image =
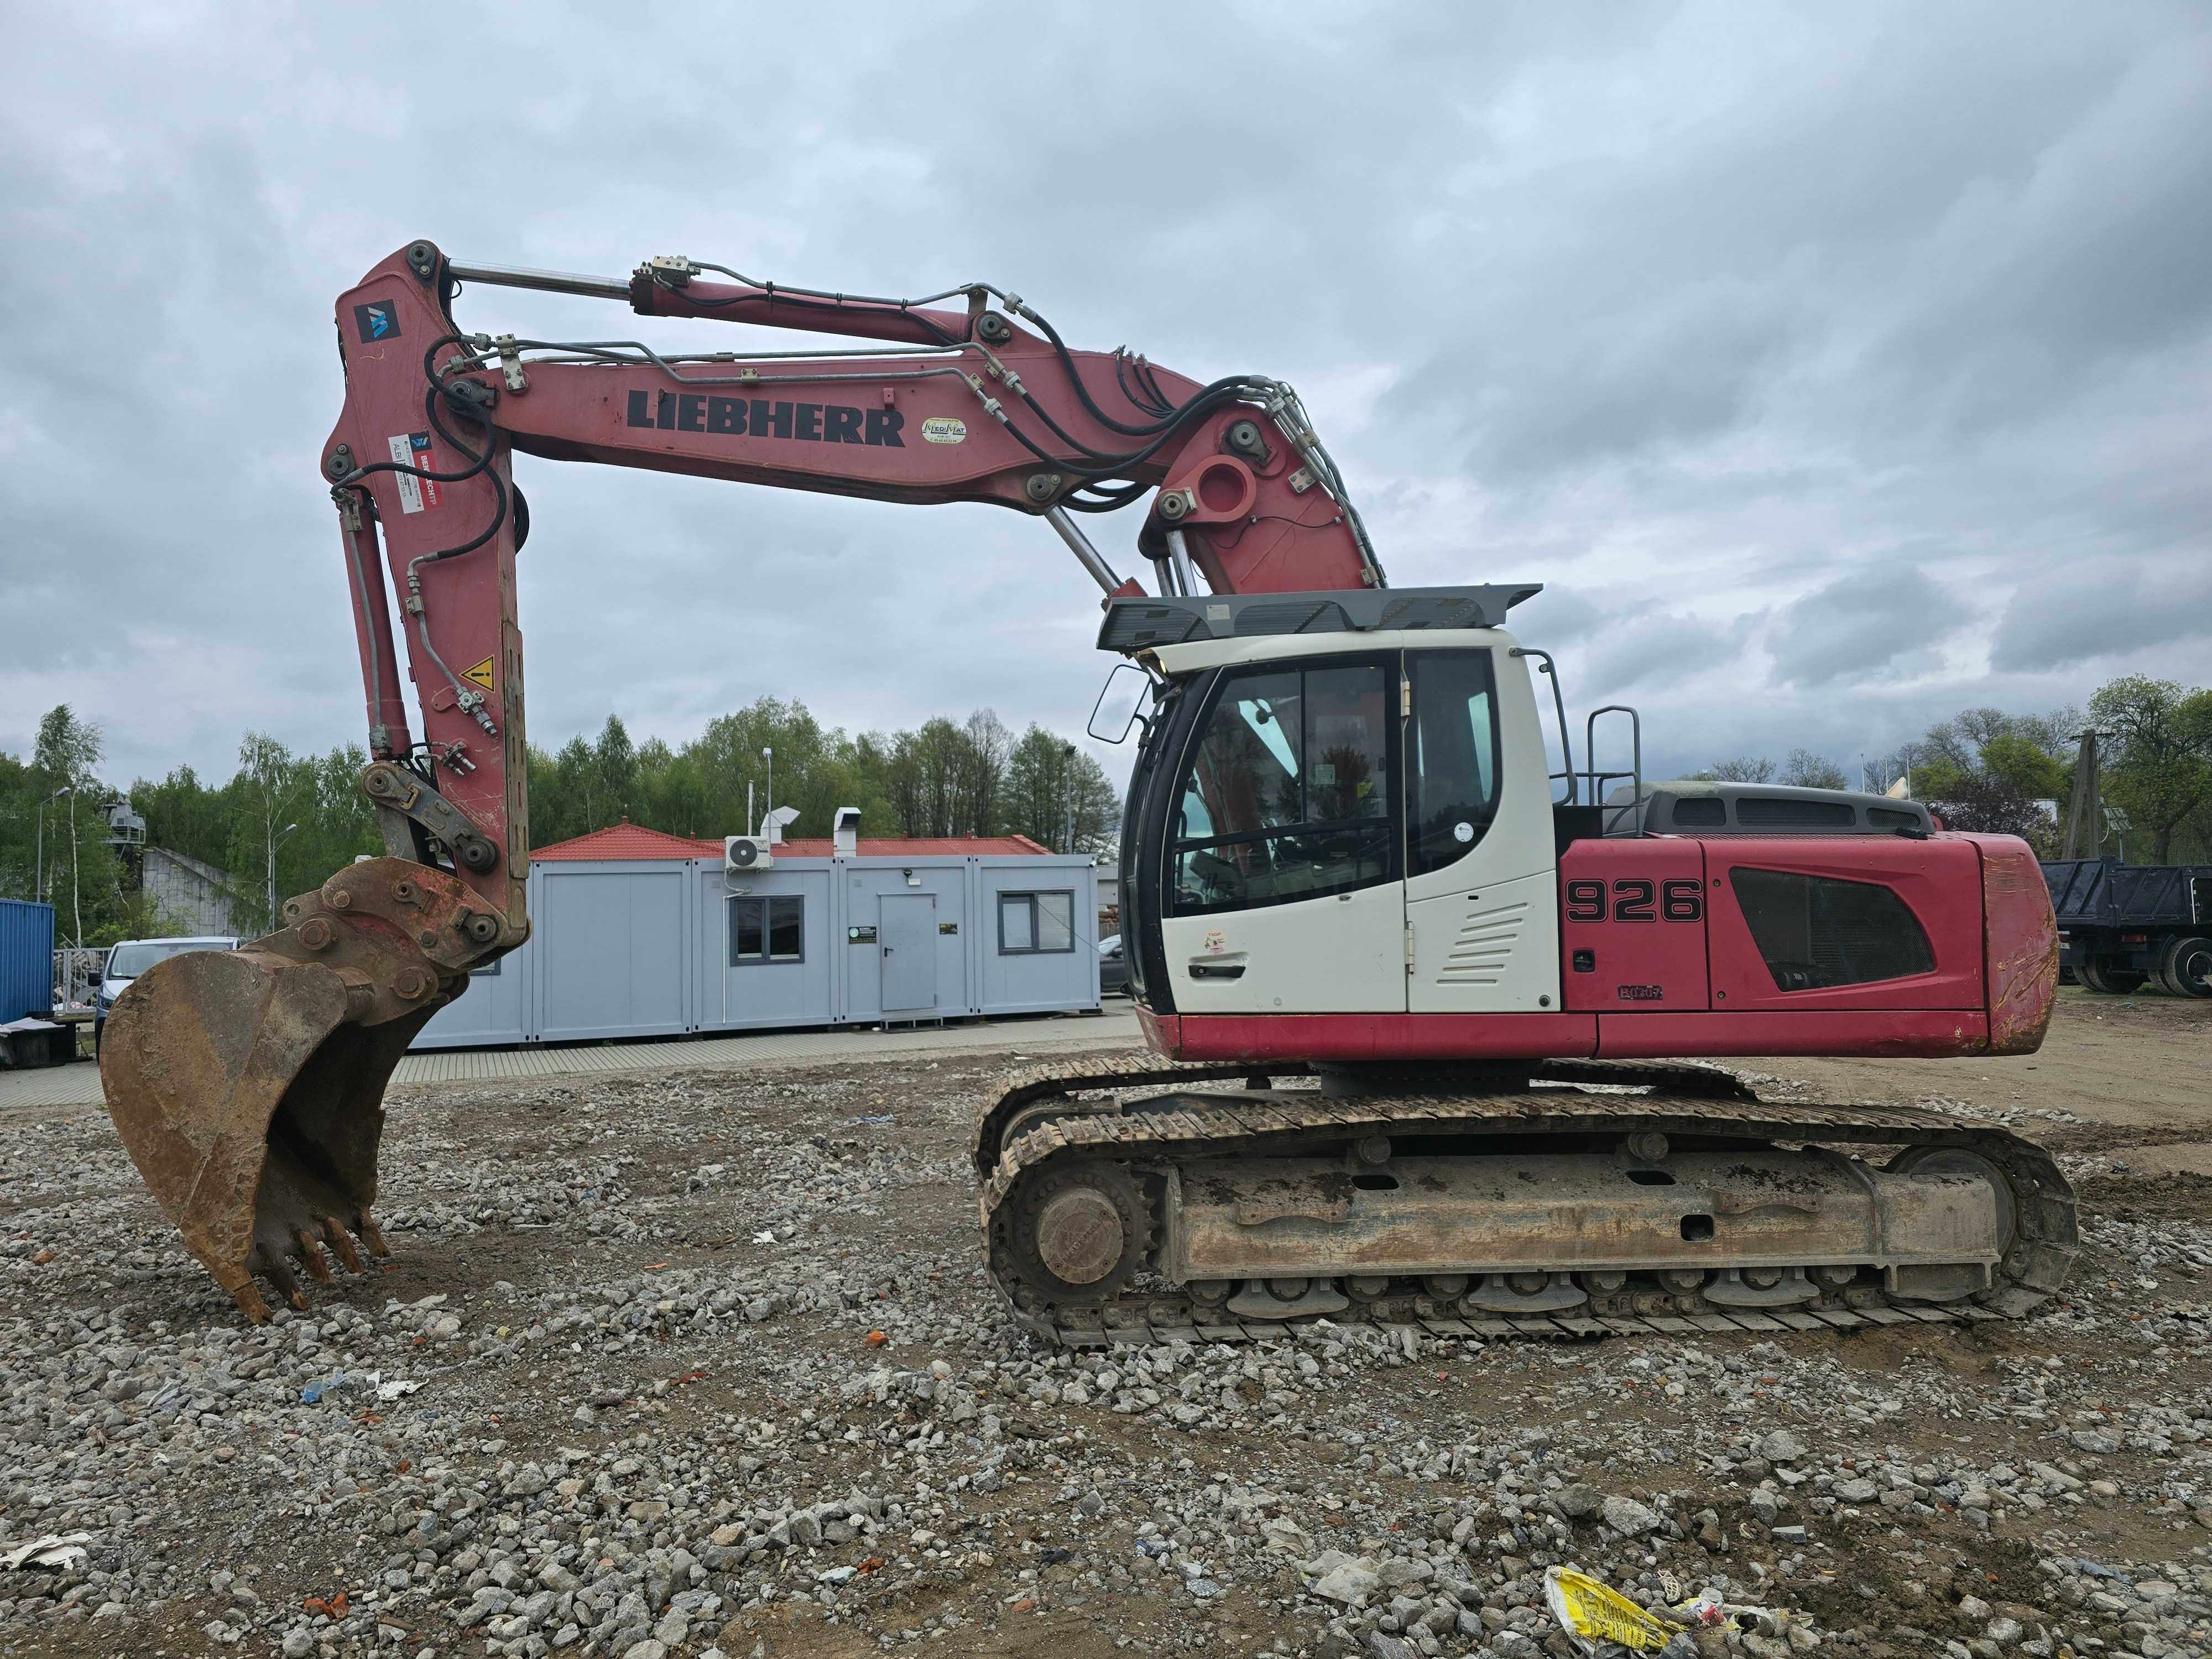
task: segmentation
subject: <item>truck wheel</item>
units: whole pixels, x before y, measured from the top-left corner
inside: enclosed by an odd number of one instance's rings
[[[2165,989],[2176,997],[2212,1000],[2212,940],[2200,936],[2180,936],[2171,941],[2160,957],[2160,980]]]
[[[2091,960],[2083,963],[2078,970],[2083,985],[2093,992],[2106,994],[2129,994],[2140,988],[2149,975],[2142,971]]]

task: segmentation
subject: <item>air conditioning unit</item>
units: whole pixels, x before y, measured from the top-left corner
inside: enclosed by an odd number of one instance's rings
[[[750,872],[769,869],[775,864],[770,842],[765,836],[729,836],[725,839],[726,872]]]

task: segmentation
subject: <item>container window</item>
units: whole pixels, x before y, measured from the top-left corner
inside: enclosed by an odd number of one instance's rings
[[[1074,951],[1073,895],[1072,890],[1001,893],[999,899],[1000,951],[1001,955],[1065,953]]]
[[[800,896],[732,896],[729,901],[730,963],[733,966],[797,963],[804,961],[804,898]]]
[[[1673,805],[1673,821],[1677,827],[1690,828],[1723,827],[1727,822],[1726,803],[1722,798],[1715,796],[1677,799]]]
[[[1791,992],[1868,983],[1931,972],[1936,965],[1928,938],[1910,908],[1893,889],[1880,884],[1771,870],[1737,867],[1729,872],[1736,899],[1778,991]]]

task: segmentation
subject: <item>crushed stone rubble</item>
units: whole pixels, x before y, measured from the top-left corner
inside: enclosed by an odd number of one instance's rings
[[[2181,1656],[2212,1650],[2212,1209],[2148,1216],[2085,1206],[2085,1255],[2064,1301],[2026,1323],[1547,1346],[1316,1323],[1279,1341],[1056,1352],[1016,1331],[983,1277],[963,1137],[996,1066],[906,1060],[762,1074],[702,1073],[401,1091],[392,1104],[381,1211],[395,1261],[320,1291],[313,1311],[246,1328],[174,1242],[100,1115],[6,1125],[0,1143],[0,1653],[611,1656],[617,1659],[872,1651],[921,1643],[946,1652],[1212,1650],[1245,1656],[1575,1655],[1545,1603],[1545,1569],[1571,1565],[1658,1612],[1698,1592],[1775,1612],[1766,1627],[1694,1631],[1701,1655]]]

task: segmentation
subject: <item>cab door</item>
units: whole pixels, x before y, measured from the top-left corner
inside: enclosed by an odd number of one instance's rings
[[[1407,855],[1405,956],[1409,1010],[1417,1013],[1561,1012],[1556,852],[1547,764],[1525,661],[1510,655],[1511,637],[1499,634],[1498,646],[1408,648],[1405,653]]]
[[[1393,781],[1400,776],[1399,672],[1396,653],[1297,659],[1221,672],[1200,719],[1167,827],[1161,940],[1176,1009],[1192,1015],[1403,1012],[1407,1008],[1401,806]]]

